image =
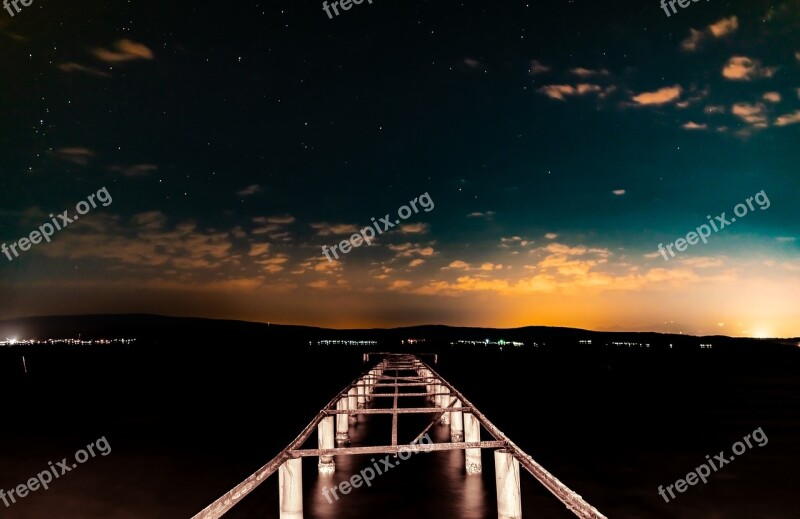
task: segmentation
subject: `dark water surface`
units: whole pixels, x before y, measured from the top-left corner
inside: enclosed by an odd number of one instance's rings
[[[742,362],[719,357],[668,359],[654,355],[586,356],[527,353],[484,354],[442,355],[436,368],[502,430],[547,469],[610,518],[753,519],[800,519],[800,384],[797,360]],[[19,351],[0,353],[0,388],[3,394],[0,428],[0,487],[7,491],[79,449],[104,435],[113,449],[107,457],[95,457],[8,508],[0,501],[0,517],[79,519],[188,518],[266,463],[293,439],[327,401],[363,369],[359,353],[293,354],[262,346],[249,346],[212,355],[165,355],[155,349],[26,351],[30,375],[18,374]],[[496,518],[492,452],[484,451],[484,475],[466,477],[462,451],[417,454],[330,505],[321,492],[372,464],[369,456],[340,456],[334,476],[318,477],[315,458],[304,459],[304,503],[307,518]],[[752,448],[668,504],[657,493],[658,486],[671,484],[723,449],[729,457],[732,444],[761,426],[769,442]],[[569,518],[574,516],[522,469],[523,516],[541,519]],[[270,519],[278,517],[277,473],[225,517]],[[390,443],[390,416],[370,415],[350,430],[354,446]],[[426,426],[429,416],[400,416],[400,441],[409,441]],[[437,425],[430,431],[434,441],[448,441],[448,427]]]

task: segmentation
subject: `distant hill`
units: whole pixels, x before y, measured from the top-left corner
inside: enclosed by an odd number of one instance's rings
[[[86,315],[30,317],[0,321],[0,339],[9,337],[45,339],[52,338],[135,338],[140,341],[161,343],[174,341],[199,340],[204,344],[239,342],[294,345],[313,345],[322,340],[377,341],[368,348],[408,346],[413,343],[421,347],[468,346],[484,346],[497,348],[505,343],[518,342],[524,347],[549,348],[558,343],[559,347],[573,346],[595,350],[602,346],[617,349],[653,349],[697,347],[701,344],[711,344],[715,347],[754,347],[775,346],[792,347],[798,345],[797,340],[762,340],[716,336],[698,337],[680,334],[666,334],[651,332],[603,332],[561,327],[534,326],[506,329],[429,325],[384,329],[339,330],[302,326],[284,325],[239,321],[164,316],[144,314],[126,314],[122,315]],[[409,338],[420,342],[408,343]]]

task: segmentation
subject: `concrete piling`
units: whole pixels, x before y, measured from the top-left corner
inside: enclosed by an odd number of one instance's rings
[[[303,519],[302,467],[302,458],[288,460],[281,465],[279,469],[279,501],[280,519]]]
[[[476,417],[471,412],[463,413],[465,441],[469,443],[474,442],[480,442],[480,424]],[[467,474],[479,474],[482,472],[481,449],[475,448],[465,449],[465,462]]]
[[[327,416],[322,419],[318,425],[318,449],[331,449],[335,448],[335,435],[334,416]],[[318,470],[319,474],[329,475],[335,473],[335,464],[333,456],[319,456]]]
[[[498,519],[522,519],[519,462],[509,451],[503,449],[494,451],[496,488],[497,492]]]
[[[464,430],[463,419],[462,404],[460,400],[457,400],[453,406],[454,411],[450,412],[451,422],[451,442],[464,442]]]

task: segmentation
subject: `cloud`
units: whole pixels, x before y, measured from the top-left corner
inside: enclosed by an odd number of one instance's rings
[[[681,48],[686,51],[690,52],[694,52],[699,46],[705,37],[704,31],[697,30],[690,28],[690,35],[685,39],[681,43]]]
[[[482,67],[480,61],[470,58],[465,58],[462,63],[469,67],[474,69],[478,69]]]
[[[776,69],[768,67],[761,67],[760,61],[744,56],[732,56],[723,68],[722,75],[728,79],[738,81],[748,81],[754,78],[763,77],[772,77]]]
[[[92,67],[72,62],[66,62],[58,65],[57,64],[57,68],[63,72],[70,73],[75,72],[79,72],[98,77],[111,77],[111,74]]]
[[[752,104],[744,103],[737,103],[732,106],[732,113],[746,122],[756,127],[761,128],[768,126],[765,106],[761,103]]]
[[[776,241],[783,243],[793,242],[797,239],[794,237],[776,237]]]
[[[271,245],[268,243],[257,243],[251,245],[251,249],[248,254],[250,256],[260,256],[267,253],[269,250]]]
[[[119,172],[126,176],[132,177],[143,176],[158,170],[158,166],[151,164],[136,164],[127,166],[113,165],[108,167],[108,171]]]
[[[581,67],[577,67],[569,70],[570,73],[577,76],[582,78],[586,78],[596,76],[609,76],[609,71],[605,69],[601,69],[595,70]]]
[[[396,280],[392,282],[388,288],[390,290],[397,290],[406,288],[412,285],[412,281],[402,280]]]
[[[457,269],[461,269],[468,270],[470,267],[469,263],[459,260],[454,260],[446,267],[444,268]]]
[[[425,263],[425,260],[419,258],[415,258],[417,259],[413,259],[409,264],[409,267],[416,267]]]
[[[147,46],[127,39],[122,39],[115,42],[114,46],[115,50],[103,48],[94,48],[92,52],[97,59],[109,63],[117,63],[135,60],[144,59],[149,60],[153,59],[153,53]]]
[[[74,259],[93,258],[117,264],[117,269],[124,267],[135,272],[145,272],[157,268],[159,272],[171,268],[184,273],[183,281],[189,281],[196,271],[210,271],[226,265],[232,265],[236,260],[231,253],[233,245],[229,233],[199,230],[193,221],[183,221],[169,228],[167,217],[159,211],[150,211],[136,214],[124,223],[120,217],[106,213],[93,213],[91,217],[80,221],[73,231],[39,250],[48,257]]]
[[[612,192],[614,195],[621,196],[627,193],[625,189],[616,189],[618,190],[613,190]]]
[[[54,155],[57,159],[79,165],[86,166],[90,158],[95,156],[94,152],[86,148],[80,147],[66,147],[57,149],[54,151]]]
[[[796,110],[796,111],[786,114],[780,116],[776,119],[774,124],[777,126],[785,126],[793,124],[800,122],[800,110]]]
[[[427,232],[429,228],[428,224],[424,223],[413,223],[411,224],[407,224],[401,225],[399,231],[404,234],[414,234],[423,233]]]
[[[682,88],[679,84],[674,86],[664,87],[652,92],[645,92],[631,98],[640,105],[662,105],[673,101],[679,98],[682,92]]]
[[[341,235],[358,233],[359,227],[353,224],[331,224],[324,222],[314,223],[310,224],[311,228],[317,230],[317,234],[320,236]]]
[[[248,186],[235,193],[239,196],[250,196],[256,194],[262,190],[261,186],[254,184]]]
[[[693,257],[691,258],[684,258],[680,260],[681,263],[695,268],[704,268],[719,267],[723,266],[724,262],[722,258],[714,257]]]
[[[541,93],[550,98],[565,101],[567,96],[581,96],[592,93],[598,93],[602,98],[616,88],[612,86],[604,89],[601,85],[582,83],[574,86],[568,84],[554,85],[547,85],[537,90],[537,92]]]
[[[545,236],[546,239],[551,240],[556,239],[558,236],[558,234],[554,233],[546,233]]]
[[[495,213],[494,211],[487,211],[485,212],[474,212],[470,213],[465,217],[470,218],[485,218],[489,219],[496,214]]]
[[[780,93],[778,92],[767,92],[763,94],[763,99],[766,101],[773,103],[778,103],[781,101],[782,97]]]
[[[295,222],[296,218],[290,215],[284,215],[280,216],[274,216],[268,217],[266,221],[270,223],[277,224],[290,224]]]
[[[681,47],[684,51],[691,52],[696,51],[704,40],[709,37],[720,38],[732,33],[738,29],[739,24],[737,16],[732,16],[728,18],[723,18],[709,25],[703,30],[690,29],[690,33],[688,37],[681,42]]]
[[[728,18],[723,18],[716,22],[709,25],[708,28],[715,38],[719,38],[734,32],[738,29],[738,19],[735,15]]]
[[[284,254],[279,254],[274,257],[261,260],[255,261],[256,264],[263,265],[263,270],[264,270],[270,273],[276,273],[284,270],[284,263],[288,262],[288,257]]]
[[[714,114],[721,114],[726,112],[726,107],[723,105],[709,105],[704,108],[704,113],[709,115]]]
[[[700,124],[696,123],[692,121],[689,121],[682,125],[682,128],[689,130],[704,130],[708,128],[708,125],[704,123]]]
[[[529,74],[534,75],[548,72],[552,69],[536,60],[531,60],[529,68]]]
[[[429,245],[423,246],[417,243],[403,243],[405,244],[389,245],[388,248],[396,253],[395,257],[410,257],[417,255],[426,257],[436,255],[435,251],[432,246]]]

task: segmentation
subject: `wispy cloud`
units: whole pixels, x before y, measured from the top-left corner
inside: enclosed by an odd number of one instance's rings
[[[84,166],[88,164],[90,158],[95,156],[95,153],[91,150],[81,147],[65,147],[54,150],[53,154],[57,159],[75,164]]]
[[[708,125],[704,123],[696,123],[692,121],[689,121],[682,125],[682,128],[689,130],[706,130],[708,127]]]
[[[108,167],[109,171],[121,173],[126,176],[133,177],[143,176],[158,170],[158,166],[153,164],[137,164],[133,165],[128,165],[124,166],[120,165],[113,165]]]
[[[78,72],[97,77],[111,77],[111,74],[108,73],[93,67],[73,62],[65,62],[57,65],[57,68],[63,72],[69,73]]]
[[[337,224],[330,224],[326,222],[310,223],[311,228],[317,230],[317,235],[322,236],[353,234],[359,232],[359,227],[354,224],[345,224],[341,223]]]
[[[118,63],[136,60],[151,60],[154,56],[152,51],[146,45],[127,39],[122,39],[115,42],[112,49],[99,47],[92,50],[93,55],[98,59],[107,63]]]
[[[610,74],[608,70],[604,69],[589,69],[581,67],[577,67],[569,70],[570,73],[576,76],[583,78],[598,76],[607,76]]]
[[[551,68],[547,66],[536,60],[531,60],[529,67],[529,72],[531,75],[535,75],[550,72]]]
[[[261,191],[262,189],[260,185],[254,184],[246,187],[236,192],[237,196],[251,196]]]

